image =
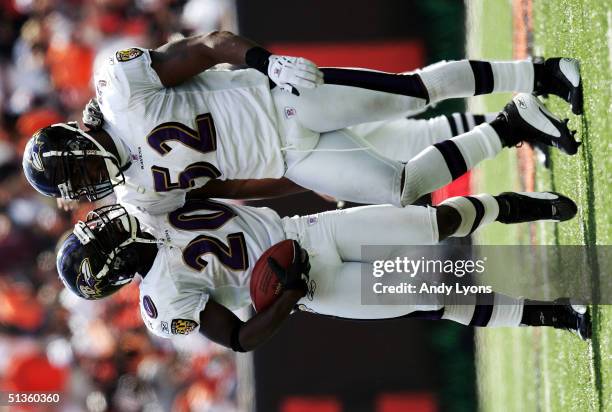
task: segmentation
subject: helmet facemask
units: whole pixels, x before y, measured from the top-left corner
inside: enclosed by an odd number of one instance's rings
[[[56,184],[62,198],[76,200],[83,196],[93,202],[113,193],[113,188],[118,185],[124,183],[125,179],[117,157],[101,146],[98,142],[85,132],[79,129],[75,122],[66,124],[60,123],[50,127],[60,127],[71,132],[72,136],[67,139],[62,150],[50,151],[43,153],[43,158],[55,156],[59,158],[53,180]],[[98,166],[96,171],[92,172],[92,168],[97,162]]]
[[[139,255],[134,247],[133,243],[158,243],[157,240],[144,238],[141,233],[138,220],[128,214],[121,205],[112,205],[97,209],[89,213],[86,222],[79,221],[73,232],[84,247],[91,247],[102,260],[100,267],[91,277],[92,288],[98,289],[105,288],[117,288],[131,281],[140,264]]]

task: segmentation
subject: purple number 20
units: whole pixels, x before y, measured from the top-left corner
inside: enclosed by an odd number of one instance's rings
[[[200,235],[193,239],[183,250],[183,259],[186,265],[197,271],[202,271],[209,263],[202,257],[207,254],[213,254],[225,266],[232,270],[246,270],[249,266],[249,261],[245,238],[242,232],[238,232],[227,235],[227,245],[221,240],[213,236],[205,235]],[[168,215],[169,222],[178,229],[185,230],[216,230],[235,217],[235,213],[230,207],[220,203],[208,200],[189,200],[183,207],[176,210]],[[206,210],[211,213],[193,213],[202,210]]]
[[[167,142],[172,141],[177,141],[190,148],[204,154],[216,150],[216,132],[212,116],[208,113],[198,115],[195,120],[197,125],[197,131],[177,122],[168,122],[160,124],[151,131],[147,137],[147,141],[151,148],[163,156],[169,153],[172,149]],[[213,165],[207,162],[197,162],[189,165],[179,174],[177,182],[172,182],[169,169],[157,166],[151,167],[156,192],[164,192],[176,189],[188,189],[193,187],[197,178],[206,177],[213,179],[221,176],[221,172]]]

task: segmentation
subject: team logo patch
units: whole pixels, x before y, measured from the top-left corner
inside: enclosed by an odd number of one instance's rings
[[[186,335],[193,331],[198,325],[198,323],[192,320],[186,319],[173,319],[171,323],[171,333],[175,335]]]
[[[315,225],[318,221],[318,217],[316,216],[309,216],[307,219],[307,224],[310,226]]]
[[[292,107],[285,107],[284,109],[285,117],[288,119],[294,117],[297,113],[296,109]]]
[[[142,55],[143,51],[139,49],[135,48],[130,48],[128,49],[121,50],[117,52],[116,53],[116,57],[117,61],[121,62],[125,62],[136,58]]]
[[[145,311],[150,318],[156,319],[158,315],[158,312],[151,298],[147,295],[144,295],[142,303],[145,310]]]

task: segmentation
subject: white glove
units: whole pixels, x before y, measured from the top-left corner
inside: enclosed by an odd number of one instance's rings
[[[286,56],[272,55],[269,57],[268,72],[268,77],[275,83],[284,90],[292,89],[290,86],[309,88],[314,88],[323,83],[323,74],[314,63],[304,58]]]

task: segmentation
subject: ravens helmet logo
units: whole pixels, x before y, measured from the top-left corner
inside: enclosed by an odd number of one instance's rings
[[[34,137],[27,145],[32,145],[32,150],[26,147],[24,153],[30,154],[27,160],[32,166],[35,170],[40,172],[44,172],[45,170],[44,164],[42,158],[42,147],[43,143],[37,138],[41,135],[38,132]]]
[[[81,263],[79,273],[77,279],[77,284],[81,293],[91,298],[95,298],[99,296],[99,292],[98,285],[99,281],[94,278],[89,258],[85,258]]]

